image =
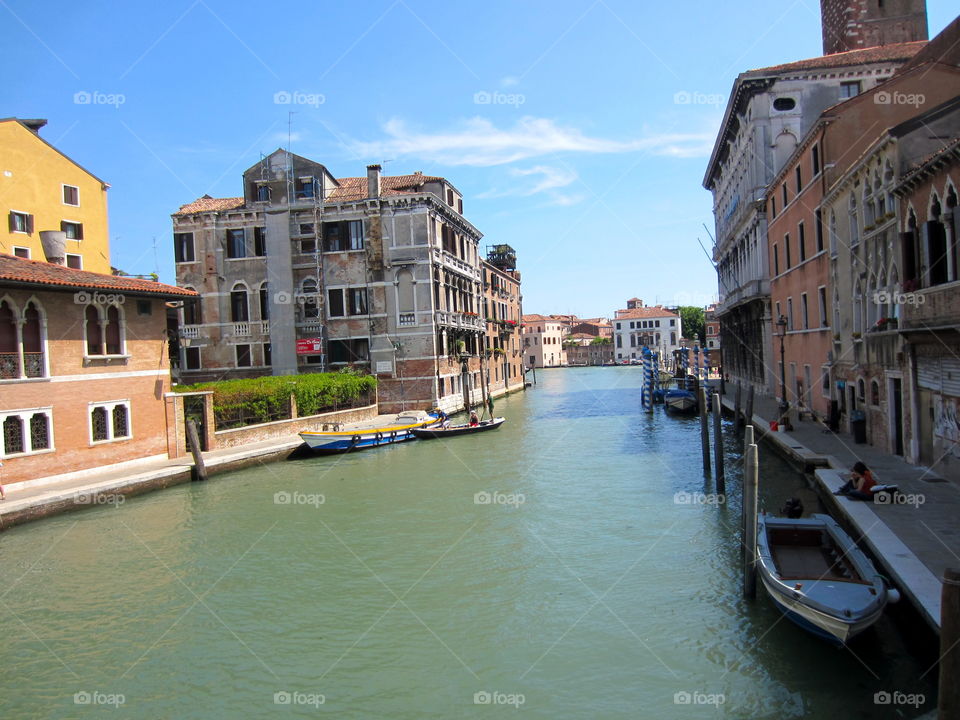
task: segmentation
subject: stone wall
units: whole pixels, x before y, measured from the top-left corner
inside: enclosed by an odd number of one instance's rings
[[[374,419],[378,413],[378,404],[363,407],[249,426],[235,429],[215,431],[211,450],[240,446],[270,440],[284,438],[302,431],[318,431],[323,429],[325,425],[340,423],[353,423]]]

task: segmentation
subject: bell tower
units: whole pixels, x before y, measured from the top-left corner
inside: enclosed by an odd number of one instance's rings
[[[890,44],[924,40],[928,39],[926,4],[925,0],[821,0],[821,18],[823,49],[825,55]]]

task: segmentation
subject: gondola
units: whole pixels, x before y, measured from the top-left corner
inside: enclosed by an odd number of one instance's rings
[[[416,437],[420,439],[435,439],[465,435],[494,430],[500,427],[505,421],[505,417],[498,417],[483,421],[476,425],[463,424],[453,425],[446,427],[435,425],[428,427],[411,429],[411,433]]]

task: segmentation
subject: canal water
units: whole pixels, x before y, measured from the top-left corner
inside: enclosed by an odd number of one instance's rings
[[[837,718],[910,717],[920,713],[911,706],[875,705],[875,693],[925,694],[927,711],[935,703],[928,668],[910,657],[894,624],[886,618],[848,650],[833,649],[781,619],[764,596],[742,600],[738,545],[740,458],[728,427],[728,502],[719,502],[701,470],[698,420],[641,414],[638,368],[587,368],[538,372],[536,388],[497,401],[496,411],[509,419],[496,433],[442,441],[422,441],[337,457],[314,457],[269,464],[13,529],[0,535],[2,718],[109,716],[155,718],[190,718],[336,715],[345,718],[481,718],[496,715],[543,718]],[[808,506],[815,502],[798,475],[762,448],[762,502],[771,510],[799,491]]]

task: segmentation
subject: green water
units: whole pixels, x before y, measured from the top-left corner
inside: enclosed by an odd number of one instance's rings
[[[2,718],[95,717],[190,718],[336,715],[345,718],[481,718],[495,716],[550,718],[812,718],[917,716],[913,707],[874,705],[875,692],[924,693],[930,710],[934,699],[927,668],[908,656],[896,627],[886,618],[848,651],[831,648],[780,618],[766,598],[741,599],[736,532],[739,522],[739,455],[728,437],[729,504],[677,502],[714,489],[700,471],[699,421],[639,413],[640,370],[632,367],[539,371],[536,388],[496,402],[508,422],[498,431],[474,437],[415,442],[343,456],[317,457],[265,465],[105,506],[13,529],[0,535]],[[767,506],[774,508],[802,485],[802,479],[764,452],[761,481]]]

